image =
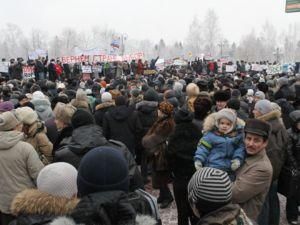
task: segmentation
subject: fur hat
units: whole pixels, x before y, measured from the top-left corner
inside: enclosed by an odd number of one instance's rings
[[[187,85],[186,90],[187,96],[191,97],[192,96],[198,96],[200,92],[199,88],[195,83],[191,83]]]
[[[21,107],[16,109],[15,112],[15,114],[19,121],[20,121],[27,125],[31,125],[36,121],[38,120],[38,116],[37,114],[32,108],[25,106],[26,107]]]
[[[70,198],[76,196],[77,192],[77,171],[75,167],[70,164],[63,162],[56,162],[58,163],[53,163],[46,166],[40,171],[37,180],[37,188],[41,191],[52,195],[61,197]]]
[[[128,166],[122,151],[117,150],[111,147],[98,147],[91,150],[82,158],[78,171],[78,180],[77,178],[78,190],[80,196],[84,196],[92,193],[104,191],[123,191],[127,192],[129,189],[129,185]]]
[[[11,111],[8,111],[1,114],[0,115],[0,131],[10,131],[14,129],[20,122],[16,117]]]
[[[221,110],[216,113],[216,118],[215,116],[216,120],[217,124],[218,124],[220,119],[224,118],[228,120],[233,124],[235,124],[237,119],[237,115],[236,114],[233,110],[228,108],[225,108]]]
[[[174,108],[172,104],[168,102],[164,101],[165,102],[161,102],[158,107],[159,110],[163,113],[168,116],[171,116],[173,113]]]
[[[256,102],[254,109],[258,111],[263,114],[263,115],[268,113],[272,111],[273,110],[272,107],[271,102],[269,100],[263,99],[264,100],[260,100]]]
[[[220,90],[214,93],[214,100],[217,101],[228,101],[231,97],[231,95],[229,91],[224,91]]]

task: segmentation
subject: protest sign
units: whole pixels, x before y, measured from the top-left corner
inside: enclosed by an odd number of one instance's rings
[[[143,52],[139,52],[137,53],[129,54],[121,56],[115,55],[104,55],[106,54],[100,55],[94,55],[93,58],[93,62],[106,62],[123,61],[127,61],[129,62],[133,60],[143,59],[144,55],[144,53]]]
[[[251,70],[254,71],[258,72],[262,71],[262,68],[260,64],[252,64],[251,66]]]
[[[38,59],[38,57],[42,57],[46,58],[47,54],[47,51],[42,49],[36,49],[36,50],[29,52],[28,53],[28,58],[32,60]]]
[[[23,69],[23,76],[24,80],[26,78],[35,78],[34,70],[34,66],[23,66],[22,71]]]
[[[3,73],[8,73],[9,71],[9,62],[0,62],[0,72]]]
[[[267,71],[266,70],[267,74],[268,74],[272,75],[281,73],[282,71],[282,69],[281,65],[269,65]]]
[[[86,73],[91,74],[92,72],[92,66],[88,65],[87,66],[83,65],[82,68],[82,73]]]
[[[151,75],[156,74],[156,70],[144,70],[144,75]]]
[[[226,65],[226,72],[228,73],[232,73],[236,71],[236,69],[234,65]]]
[[[92,72],[95,73],[101,73],[102,71],[102,66],[100,65],[93,65],[92,68]]]

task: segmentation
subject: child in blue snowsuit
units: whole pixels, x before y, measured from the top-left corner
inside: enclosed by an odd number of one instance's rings
[[[204,136],[200,140],[196,150],[194,159],[195,161],[195,168],[199,169],[202,167],[210,167],[219,169],[224,171],[231,175],[244,163],[245,155],[245,149],[243,141],[243,128],[244,122],[237,118],[236,112],[230,109],[226,108],[210,115],[205,119],[203,129]]]

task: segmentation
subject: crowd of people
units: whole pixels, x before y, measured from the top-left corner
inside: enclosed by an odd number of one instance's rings
[[[300,200],[300,74],[290,73],[268,74],[265,70],[259,73],[245,68],[245,61],[237,66],[237,72],[227,73],[219,69],[216,61],[207,62],[197,59],[184,67],[171,66],[151,74],[143,74],[147,70],[154,70],[157,59],[152,59],[149,64],[142,61],[106,63],[102,64],[103,70],[84,80],[77,65],[62,65],[59,61],[40,58],[31,62],[35,67],[35,78],[22,79],[22,59],[18,58],[17,62],[11,61],[9,72],[0,76],[0,199],[1,225],[58,224],[99,224],[103,225],[132,224],[161,224],[160,216],[155,215],[157,204],[161,208],[168,208],[175,199],[179,225],[238,224],[279,225],[280,207],[278,192],[286,196],[286,218],[290,224],[298,224]],[[144,191],[148,185],[160,191],[156,202],[149,208],[151,196]]]

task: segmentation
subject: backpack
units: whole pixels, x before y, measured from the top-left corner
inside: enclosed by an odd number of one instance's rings
[[[157,225],[161,225],[162,223],[160,217],[159,211],[158,210],[157,201],[155,197],[145,191],[141,189],[138,189],[128,194],[128,199],[132,206],[133,206],[137,213],[138,214],[151,216],[153,218],[157,221]]]

